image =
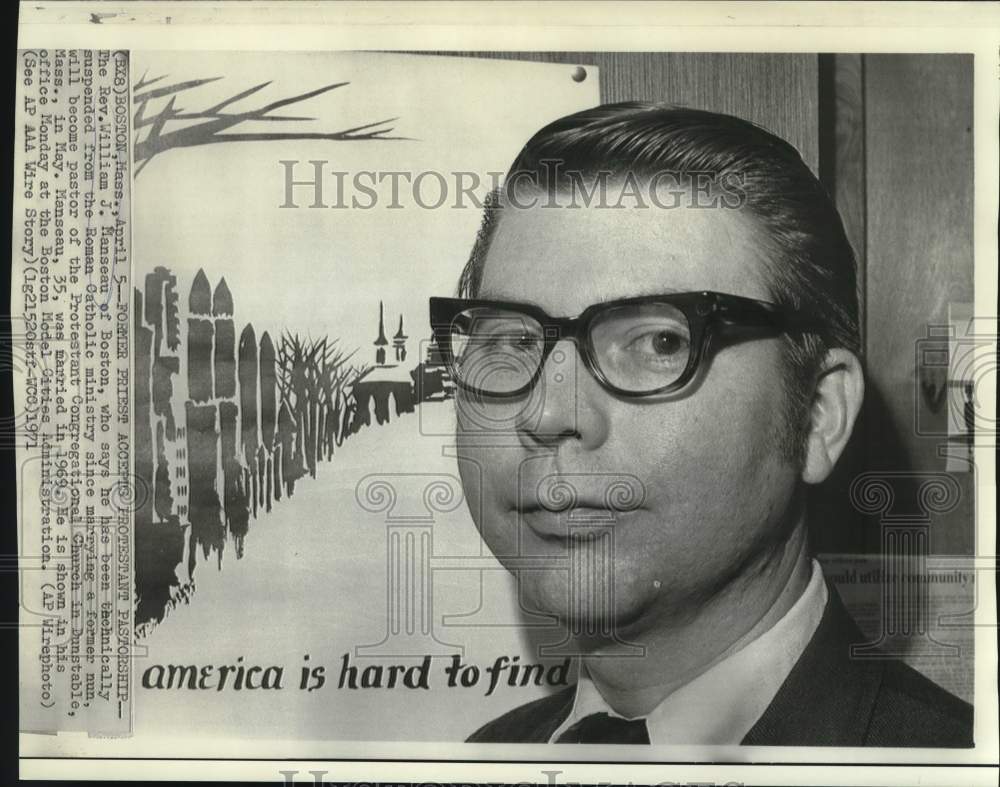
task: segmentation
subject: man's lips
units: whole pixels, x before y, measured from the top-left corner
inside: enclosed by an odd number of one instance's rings
[[[614,526],[635,513],[636,509],[624,511],[613,509],[603,505],[582,503],[562,510],[553,510],[540,505],[531,504],[514,507],[519,519],[523,521],[536,535],[546,540],[557,541],[591,541],[603,534],[609,526]]]
[[[646,497],[644,485],[638,477],[627,473],[570,472],[564,469],[538,477],[543,468],[533,468],[531,472],[525,472],[518,477],[513,491],[516,496],[509,499],[512,506],[519,511],[531,514],[553,513],[573,519],[603,519],[614,520],[623,514],[641,507]]]
[[[562,508],[551,508],[543,506],[522,506],[518,508],[521,513],[533,513],[546,514],[572,520],[577,519],[593,520],[594,519],[613,520],[618,516],[626,512],[613,509],[603,505],[582,503]]]

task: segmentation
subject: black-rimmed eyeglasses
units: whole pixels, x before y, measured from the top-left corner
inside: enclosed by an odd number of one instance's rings
[[[591,305],[575,318],[554,318],[533,304],[481,299],[430,298],[430,319],[436,344],[456,385],[469,392],[494,397],[518,397],[530,391],[539,378],[546,361],[559,340],[573,339],[588,370],[606,389],[621,396],[638,397],[677,392],[694,378],[714,332],[728,325],[780,332],[819,330],[804,314],[759,300],[723,293],[704,291],[627,298]]]

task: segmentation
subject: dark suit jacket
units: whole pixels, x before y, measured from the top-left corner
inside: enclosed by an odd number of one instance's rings
[[[896,659],[851,659],[849,645],[866,641],[833,588],[829,587],[829,600],[815,634],[768,708],[744,738],[742,745],[876,746],[889,747],[972,747],[972,707]],[[488,723],[468,738],[468,742],[491,743],[545,743],[571,712],[575,694],[575,684],[555,694],[521,706]]]

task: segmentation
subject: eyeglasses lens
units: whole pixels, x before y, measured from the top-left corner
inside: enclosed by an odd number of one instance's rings
[[[590,336],[597,365],[609,383],[620,389],[638,393],[659,390],[676,382],[687,367],[691,354],[691,333],[688,321],[683,312],[673,305],[665,303],[652,303],[614,308],[599,315],[591,325]]]
[[[463,384],[486,393],[509,394],[522,389],[530,383],[541,363],[544,347],[544,334],[542,326],[533,318],[519,312],[486,307],[475,307],[463,311],[453,320],[451,328],[451,348],[454,361],[454,372]]]

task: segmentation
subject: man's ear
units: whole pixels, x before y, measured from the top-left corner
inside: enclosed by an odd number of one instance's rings
[[[834,348],[827,352],[818,378],[810,412],[810,423],[802,472],[802,478],[806,483],[819,484],[829,476],[842,453],[850,437],[864,397],[864,378],[860,360],[851,352],[842,348]]]

